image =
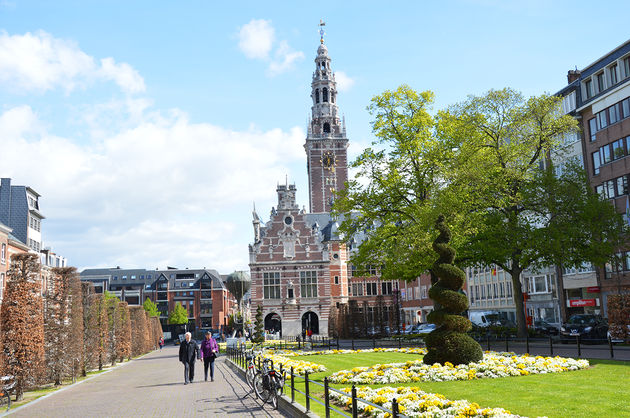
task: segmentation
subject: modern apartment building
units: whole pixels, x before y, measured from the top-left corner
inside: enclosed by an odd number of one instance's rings
[[[40,212],[39,201],[40,195],[33,189],[27,186],[21,186],[11,185],[11,178],[2,178],[0,181],[0,222],[11,228],[13,236],[33,250],[39,253],[42,248],[41,222],[46,217]]]
[[[167,330],[171,328],[167,322],[169,312],[173,311],[176,304],[182,305],[188,312],[188,326],[190,330],[213,329],[220,329],[227,324],[228,317],[235,308],[235,300],[224,285],[222,277],[217,271],[208,269],[181,269],[169,268],[165,270],[124,269],[116,268],[88,269],[81,271],[81,280],[93,283],[98,294],[106,290],[131,305],[142,305],[147,297],[157,304],[163,329]]]

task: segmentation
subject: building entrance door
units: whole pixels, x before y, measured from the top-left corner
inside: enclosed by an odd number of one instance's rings
[[[319,334],[319,323],[317,314],[311,311],[307,311],[309,312],[304,313],[302,317],[302,330],[304,335],[305,331],[307,332],[305,335],[308,335],[308,331],[312,331],[312,334]]]

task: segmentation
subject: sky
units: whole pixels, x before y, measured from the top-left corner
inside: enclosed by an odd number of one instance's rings
[[[434,111],[495,88],[512,87],[527,96],[556,92],[566,85],[566,71],[587,66],[628,39],[627,18],[630,6],[626,1],[609,1],[604,8],[585,1],[518,1],[480,0],[375,2],[371,1],[266,2],[150,1],[38,1],[0,0],[0,177],[11,177],[14,185],[28,185],[41,194],[40,207],[46,218],[42,224],[43,243],[81,270],[88,267],[159,268],[212,268],[224,273],[247,269],[253,203],[264,220],[277,203],[276,186],[286,180],[297,185],[299,205],[308,205],[305,141],[320,18],[326,22],[325,40],[338,83],[338,106],[346,118],[350,159],[372,144],[371,119],[366,110],[372,96],[406,83],[418,91],[431,90],[436,94]]]

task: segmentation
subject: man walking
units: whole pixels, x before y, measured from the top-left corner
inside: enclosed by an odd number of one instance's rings
[[[191,333],[187,332],[185,335],[185,340],[180,344],[179,355],[179,360],[183,363],[185,368],[184,373],[185,385],[193,382],[194,376],[194,371],[195,361],[200,358],[200,354],[199,349],[195,341],[191,339]]]

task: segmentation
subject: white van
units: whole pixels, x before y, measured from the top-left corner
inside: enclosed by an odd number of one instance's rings
[[[501,325],[501,319],[500,315],[498,311],[468,311],[469,319],[473,324],[478,326],[485,327],[492,325]]]

